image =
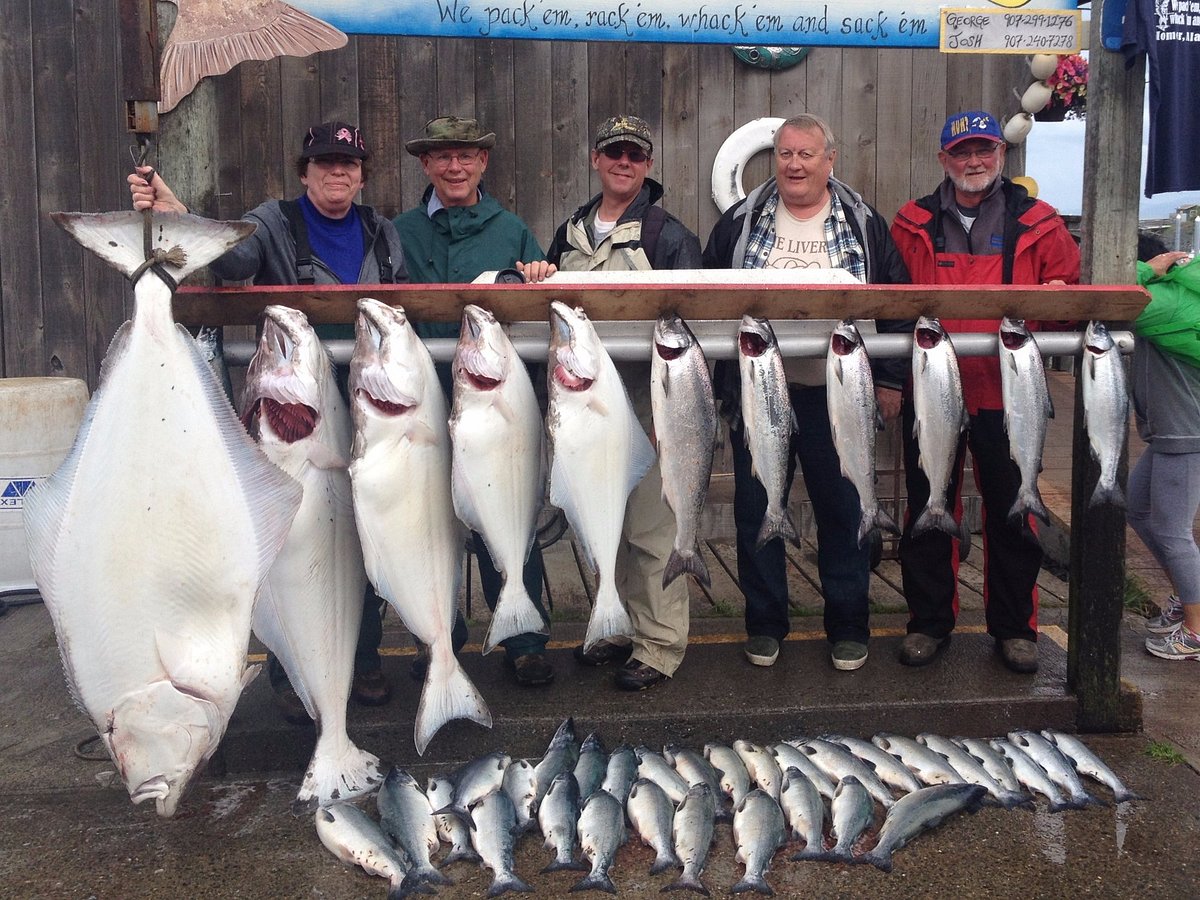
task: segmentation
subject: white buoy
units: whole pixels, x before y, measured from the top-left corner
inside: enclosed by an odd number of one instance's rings
[[[1039,54],[1032,57],[1030,61],[1030,70],[1034,78],[1040,81],[1044,81],[1052,76],[1056,70],[1058,65],[1059,59],[1058,55],[1048,54]]]
[[[1002,132],[1007,143],[1015,145],[1022,143],[1029,133],[1033,125],[1033,116],[1026,112],[1019,112],[1013,116],[1004,124]]]
[[[1043,82],[1033,82],[1026,90],[1022,97],[1021,104],[1024,111],[1032,115],[1044,109],[1049,103],[1054,90],[1047,84]]]

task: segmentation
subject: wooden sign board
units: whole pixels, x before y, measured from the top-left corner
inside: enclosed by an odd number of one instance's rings
[[[943,8],[941,12],[940,50],[945,53],[1056,54],[1077,54],[1082,46],[1082,14],[1079,10],[1024,9]]]

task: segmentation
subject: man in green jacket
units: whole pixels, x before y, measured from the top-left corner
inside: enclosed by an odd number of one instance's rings
[[[424,136],[405,143],[406,151],[419,158],[430,183],[417,206],[394,219],[404,249],[410,283],[469,283],[483,272],[511,268],[521,271],[528,282],[539,282],[555,271],[528,226],[516,215],[506,210],[480,186],[496,136],[491,132],[484,133],[475,120],[444,115],[426,123]],[[518,684],[538,685],[551,683],[555,675],[545,656],[546,634],[525,633],[502,642]],[[503,583],[479,534],[471,535],[487,606],[494,610]],[[549,618],[542,602],[543,562],[536,544],[523,570],[523,582],[548,627]],[[458,323],[416,323],[417,333],[426,338],[457,337]],[[454,626],[453,641],[456,652],[466,643],[467,629],[460,614]],[[439,364],[439,373],[448,389],[449,367]],[[413,675],[423,676],[422,666],[418,662]]]

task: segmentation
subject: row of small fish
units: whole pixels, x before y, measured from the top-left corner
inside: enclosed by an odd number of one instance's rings
[[[1010,808],[1034,805],[1030,791],[1046,798],[1052,811],[1103,803],[1084,787],[1081,774],[1109,787],[1118,803],[1136,797],[1077,737],[1057,732],[1015,731],[997,740],[878,734],[870,741],[835,735],[760,745],[739,739],[732,746],[709,744],[700,752],[672,744],[660,752],[624,744],[608,753],[595,733],[579,743],[570,718],[558,728],[541,760],[535,763],[498,751],[471,761],[450,775],[434,775],[424,793],[409,774],[393,769],[379,795],[380,827],[404,853],[399,877],[409,892],[445,882],[430,860],[442,841],[453,847],[445,861],[479,859],[495,873],[491,895],[529,887],[513,870],[514,847],[521,834],[538,827],[553,858],[542,871],[589,869],[573,890],[596,889],[616,893],[608,872],[630,829],[655,852],[651,875],[678,868],[681,875],[667,887],[709,893],[702,879],[718,823],[729,822],[743,875],[731,890],[773,893],[764,876],[776,852],[792,840],[803,845],[790,859],[869,863],[890,872],[895,851],[960,810],[976,811],[984,803]],[[337,809],[318,813],[318,829],[331,825]],[[876,805],[885,813],[875,835]],[[577,846],[591,867],[576,859]]]

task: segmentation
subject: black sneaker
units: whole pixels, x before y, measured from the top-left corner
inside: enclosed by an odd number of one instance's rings
[[[534,652],[520,656],[510,662],[516,682],[522,686],[538,686],[547,685],[553,682],[555,675],[554,671],[543,653]]]
[[[606,665],[612,662],[625,662],[630,656],[632,652],[632,644],[619,644],[605,640],[600,640],[589,650],[585,651],[583,645],[576,646],[573,651],[574,657],[580,664],[593,667],[598,667]]]
[[[668,676],[651,666],[631,659],[622,666],[617,672],[615,678],[616,685],[621,689],[631,691],[642,691],[668,680]]]

